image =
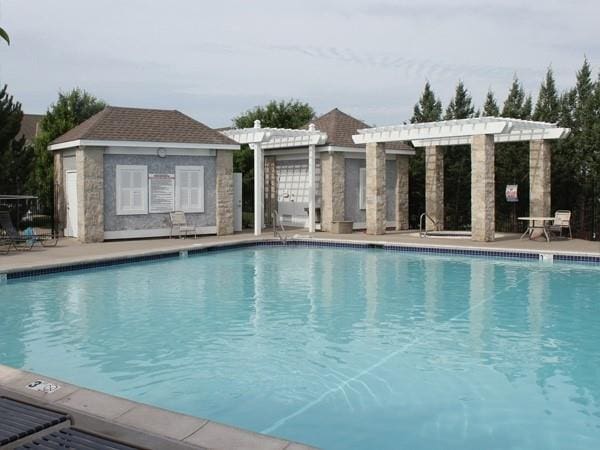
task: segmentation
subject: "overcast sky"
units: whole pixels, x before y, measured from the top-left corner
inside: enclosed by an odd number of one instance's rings
[[[503,100],[515,72],[528,90],[535,94],[548,65],[552,64],[560,89],[571,85],[585,54],[590,59],[595,71],[600,64],[600,1],[596,0],[451,0],[368,1],[352,0],[250,0],[229,1],[173,0],[167,1],[133,0],[0,0],[0,24],[11,34],[12,46],[0,45],[0,83],[7,83],[12,94],[21,102],[26,113],[43,113],[57,97],[57,92],[79,86],[113,105],[178,109],[211,126],[228,126],[235,115],[271,99],[296,98],[310,103],[320,114],[337,107],[373,125],[395,124],[408,119],[427,79],[446,106],[458,79],[463,79],[479,107],[489,87]]]

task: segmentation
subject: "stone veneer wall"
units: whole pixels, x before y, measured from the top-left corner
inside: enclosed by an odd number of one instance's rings
[[[64,229],[66,225],[66,205],[65,182],[63,163],[63,153],[60,151],[55,151],[53,155],[54,163],[54,225],[59,236],[64,236]]]
[[[360,169],[366,167],[366,160],[355,158],[345,158],[345,201],[344,199],[345,212],[344,216],[346,221],[353,221],[354,224],[366,224],[366,209],[360,209]],[[386,222],[396,222],[396,198],[397,164],[396,160],[386,159],[386,193],[387,197],[386,206]]]
[[[345,177],[345,169],[344,154],[337,152],[332,153],[324,152],[320,154],[321,166],[321,231],[331,231],[332,221],[343,221],[345,212],[344,203]]]
[[[267,225],[272,225],[272,215],[274,211],[277,211],[278,207],[277,161],[275,156],[265,156],[264,159],[264,197],[265,195],[264,202],[265,212],[264,223]]]
[[[378,235],[385,234],[386,226],[386,167],[385,148],[383,143],[370,143],[366,145],[366,210],[367,234]]]
[[[216,154],[216,219],[217,235],[229,235],[234,233],[234,193],[233,170],[233,151],[229,150],[218,150]]]
[[[430,220],[426,219],[426,230],[444,230],[444,152],[443,147],[437,146],[425,147],[425,187],[426,209],[427,215],[437,223],[436,227]]]
[[[104,238],[104,169],[103,161],[104,157],[104,147],[81,147],[76,150],[77,185],[78,227],[78,239],[82,242],[86,243],[95,242],[102,242]]]
[[[476,135],[472,137],[471,152],[471,206],[472,240],[479,241],[493,241],[495,237],[495,160],[494,135]]]
[[[395,211],[396,230],[405,230],[409,228],[409,156],[405,155],[396,155],[396,165],[395,202],[394,201]]]
[[[551,145],[550,141],[538,140],[532,140],[530,144],[530,205],[529,212],[530,216],[549,216],[551,213]]]

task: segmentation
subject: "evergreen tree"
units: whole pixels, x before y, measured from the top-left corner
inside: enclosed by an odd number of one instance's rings
[[[49,144],[58,137],[103,109],[107,104],[83,90],[77,88],[66,93],[59,93],[58,101],[50,107],[40,123],[40,132],[34,142],[35,159],[33,176],[30,182],[30,186],[35,195],[39,196],[41,205],[49,212],[51,212],[53,201],[53,179],[54,175],[52,154],[47,149]]]
[[[454,146],[447,150],[444,157],[445,221],[452,229],[461,229],[469,226],[471,209],[471,150],[470,146]],[[445,120],[473,118],[475,114],[475,108],[470,94],[461,80],[456,87],[454,96],[449,103],[445,115]]]
[[[424,151],[421,149],[417,149],[415,156],[409,159],[409,215],[411,226],[417,227],[419,215],[425,211],[425,164]],[[441,120],[442,114],[442,103],[435,95],[429,82],[426,83],[418,102],[414,105],[413,115],[409,122],[416,123],[432,122]]]
[[[533,119],[537,121],[542,121],[554,123],[559,121],[559,99],[554,78],[552,69],[548,68],[545,78],[541,85],[533,116]]]
[[[456,88],[454,97],[450,101],[445,114],[445,120],[470,118],[474,116],[475,110],[472,100],[472,98],[468,91],[465,87],[463,82],[459,81]]]
[[[20,103],[14,101],[13,97],[7,93],[7,86],[4,86],[0,92],[0,193],[5,194],[25,194],[24,184],[31,171],[31,152],[29,148],[25,146],[25,138],[17,139],[21,127],[21,123],[23,115]]]
[[[532,104],[531,97],[526,95],[521,84],[515,75],[509,93],[504,103],[501,115],[505,117],[520,119],[529,119],[531,115],[531,110]]]
[[[432,122],[441,120],[442,108],[441,100],[437,99],[432,89],[429,82],[427,81],[418,103],[416,103],[414,107],[413,116],[410,121],[412,123]]]
[[[487,117],[496,117],[500,115],[499,107],[496,101],[495,97],[493,93],[490,88],[487,93],[485,102],[483,108],[482,116]]]

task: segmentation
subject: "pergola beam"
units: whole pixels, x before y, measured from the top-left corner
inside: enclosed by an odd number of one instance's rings
[[[545,127],[543,128],[534,128],[528,129],[524,128],[513,130],[508,133],[498,134],[494,135],[494,143],[523,142],[534,140],[554,140],[566,138],[570,133],[570,129],[566,128],[555,128]],[[412,140],[412,144],[416,147],[442,146],[465,145],[471,145],[474,136],[461,136],[459,137],[448,137],[429,139]]]

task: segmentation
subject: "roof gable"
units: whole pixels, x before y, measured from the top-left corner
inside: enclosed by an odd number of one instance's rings
[[[365,149],[365,144],[356,144],[353,142],[352,135],[357,134],[358,129],[370,128],[369,125],[343,112],[337,108],[334,109],[312,121],[314,123],[317,130],[327,133],[327,145],[337,147],[358,148]],[[402,142],[386,143],[386,149],[397,150],[414,150],[408,145]]]
[[[156,142],[196,144],[237,145],[235,142],[213,129],[176,110],[166,110],[120,107],[109,106],[56,139],[51,144],[57,144],[79,140]]]

